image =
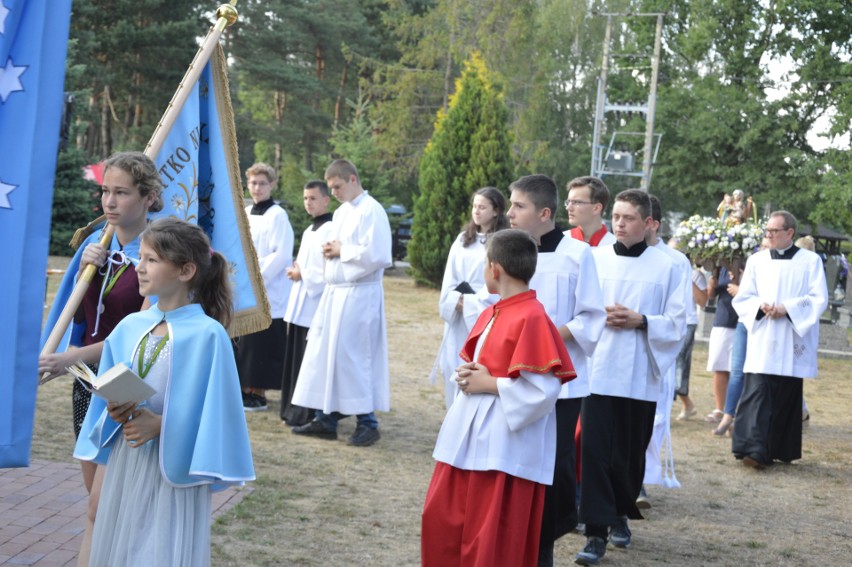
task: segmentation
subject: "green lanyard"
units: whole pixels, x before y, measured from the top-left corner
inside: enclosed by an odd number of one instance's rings
[[[103,298],[106,298],[120,277],[130,264],[126,263],[120,268],[116,271],[114,275],[110,278],[108,283],[102,295]]]
[[[140,345],[138,361],[139,376],[144,379],[145,378],[167,342],[168,342],[169,336],[168,331],[158,342],[150,359],[147,363],[143,362],[147,344],[148,334],[144,336]]]

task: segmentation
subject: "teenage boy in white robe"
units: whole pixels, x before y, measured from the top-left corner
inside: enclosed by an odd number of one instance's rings
[[[323,245],[326,286],[309,330],[307,347],[293,397],[294,404],[319,410],[313,420],[292,430],[294,434],[309,435],[326,439],[336,439],[338,420],[348,415],[357,415],[357,427],[347,443],[356,446],[370,446],[380,438],[375,411],[389,411],[390,403],[387,337],[382,280],[384,269],[392,265],[390,225],[384,207],[363,189],[355,166],[347,160],[336,160],[326,169],[325,179],[334,196],[342,205],[334,212],[331,231],[332,239]]]
[[[294,264],[286,270],[287,278],[293,282],[284,318],[287,324],[285,352],[281,391],[280,417],[290,426],[304,425],[314,417],[314,410],[292,404],[292,397],[300,370],[307,342],[307,335],[325,286],[324,272],[325,262],[321,246],[330,239],[330,234],[332,214],[328,212],[330,193],[325,181],[315,180],[307,183],[303,190],[303,206],[313,222],[303,232],[298,253]]]
[[[564,341],[578,376],[573,380],[562,385],[556,406],[557,446],[553,485],[546,487],[538,563],[540,567],[553,565],[554,540],[574,530],[577,524],[576,479],[574,434],[583,398],[589,394],[587,359],[591,357],[605,324],[606,315],[591,248],[587,244],[569,237],[556,227],[554,216],[558,202],[557,186],[551,178],[538,174],[523,177],[510,184],[510,207],[507,215],[511,227],[526,230],[538,244],[538,258],[535,272],[530,284]]]
[[[828,296],[823,263],[818,254],[796,247],[793,242],[797,227],[796,217],[786,211],[776,211],[771,214],[766,227],[766,235],[770,248],[756,253],[748,259],[738,292],[732,303],[748,333],[744,386],[734,426],[732,448],[735,457],[748,466],[761,469],[777,460],[787,463],[801,458],[803,378],[817,377],[817,353],[820,318],[827,306]]]
[[[627,519],[642,519],[636,503],[644,474],[645,450],[651,437],[656,403],[664,376],[674,362],[679,350],[684,321],[684,298],[679,270],[667,254],[647,245],[645,235],[652,222],[650,201],[646,192],[627,189],[616,196],[612,216],[612,225],[617,241],[614,245],[595,248],[593,252],[607,312],[607,321],[591,362],[590,375],[590,395],[584,399],[581,414],[583,435],[580,522],[585,523],[586,547],[574,557],[579,565],[596,565],[605,554],[607,541],[618,547],[628,547],[632,541]]]

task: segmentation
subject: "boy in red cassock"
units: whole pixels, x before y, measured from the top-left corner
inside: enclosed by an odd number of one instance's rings
[[[421,558],[423,567],[506,567],[536,566],[545,486],[552,483],[556,445],[556,420],[554,408],[562,383],[576,376],[563,340],[528,284],[536,269],[536,243],[525,231],[510,229],[495,233],[489,241],[484,275],[489,291],[501,295],[501,300],[483,312],[471,332],[460,355],[467,362],[458,368],[456,378],[460,391],[444,420],[433,455],[438,460],[426,497],[422,520]]]

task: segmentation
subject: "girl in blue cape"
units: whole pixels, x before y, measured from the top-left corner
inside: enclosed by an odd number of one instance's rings
[[[92,540],[90,566],[205,566],[210,564],[211,492],[254,479],[254,470],[233,351],[226,329],[232,310],[226,258],[212,250],[203,229],[183,221],[164,219],[151,223],[141,236],[138,276],[140,294],[157,297],[159,301],[148,310],[125,317],[105,341],[100,365],[101,373],[124,361],[158,392],[143,403],[118,405],[94,397],[88,411],[73,456],[107,465]]]

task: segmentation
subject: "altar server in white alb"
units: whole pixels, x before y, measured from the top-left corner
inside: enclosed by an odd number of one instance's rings
[[[558,202],[557,186],[549,176],[537,174],[523,177],[510,184],[510,208],[508,214],[511,227],[526,230],[537,243],[538,257],[534,275],[529,284],[560,334],[570,355],[577,377],[562,385],[556,405],[556,454],[553,484],[546,487],[539,551],[538,566],[543,567],[553,565],[554,540],[574,530],[577,525],[575,431],[583,398],[589,394],[588,359],[593,353],[606,321],[603,299],[590,246],[565,234],[555,225],[554,217]]]
[[[631,535],[627,519],[642,519],[636,504],[644,474],[646,449],[652,433],[656,403],[664,375],[673,364],[679,351],[685,318],[680,273],[670,256],[645,243],[646,232],[652,222],[650,201],[646,192],[628,189],[616,195],[611,224],[617,241],[614,245],[594,248],[593,252],[607,313],[607,322],[592,359],[590,375],[590,395],[584,399],[581,414],[583,435],[580,521],[586,524],[587,545],[576,557],[576,562],[583,565],[596,564],[605,553],[607,541],[618,547],[630,546]]]
[[[357,446],[369,446],[377,441],[380,435],[374,411],[390,411],[390,398],[387,339],[382,280],[384,269],[392,265],[390,225],[385,211],[379,203],[363,189],[355,166],[347,160],[336,160],[326,170],[325,179],[334,196],[342,205],[334,212],[331,229],[331,239],[323,245],[326,285],[308,334],[308,342],[292,402],[298,405],[319,410],[313,420],[292,430],[296,434],[337,439],[337,420],[348,415],[357,415],[357,427],[347,443]]]
[[[315,180],[307,183],[303,190],[303,202],[306,212],[312,217],[312,222],[303,233],[295,263],[285,272],[293,284],[284,318],[287,325],[284,365],[281,387],[280,417],[290,426],[304,425],[314,417],[314,410],[292,404],[292,397],[303,360],[309,328],[325,286],[324,273],[325,262],[321,246],[329,240],[332,214],[328,212],[331,197],[325,181]]]
[[[240,337],[236,342],[237,348],[236,357],[243,394],[244,410],[250,412],[267,410],[266,389],[279,389],[284,361],[284,344],[286,336],[286,325],[283,319],[292,283],[286,276],[286,269],[293,264],[294,233],[286,210],[273,201],[271,194],[277,184],[278,177],[274,168],[264,163],[256,163],[246,171],[247,185],[254,204],[246,208],[253,243],[270,308],[272,323],[267,329]]]
[[[507,228],[506,201],[500,190],[494,187],[485,187],[473,192],[471,218],[451,246],[444,273],[439,301],[439,314],[445,322],[443,339],[430,378],[433,384],[439,368],[444,379],[446,403],[448,409],[459,390],[454,371],[464,363],[460,353],[473,326],[484,309],[498,300],[499,296],[488,294],[483,275],[487,240],[494,232]]]
[[[817,254],[797,247],[793,242],[797,227],[796,218],[786,210],[771,213],[765,233],[771,248],[756,253],[748,259],[738,292],[732,303],[748,333],[744,386],[734,426],[732,450],[737,459],[742,459],[745,465],[760,469],[776,460],[790,462],[801,458],[803,379],[817,376],[817,353],[820,317],[827,306],[828,297],[823,262]]]
[[[652,437],[646,451],[646,461],[644,484],[662,485],[669,488],[678,488],[680,484],[675,476],[670,425],[670,418],[675,392],[677,375],[676,370],[677,364],[672,364],[665,373],[658,396]],[[655,195],[649,195],[653,222],[646,235],[648,245],[667,254],[675,263],[680,275],[681,292],[684,297],[684,320],[680,354],[687,347],[691,356],[692,345],[686,343],[692,338],[688,336],[690,328],[694,332],[697,322],[697,316],[692,291],[692,266],[686,255],[670,247],[658,237],[658,231],[661,225],[662,213],[660,200]],[[646,497],[638,501],[639,508],[649,508],[650,504]]]

